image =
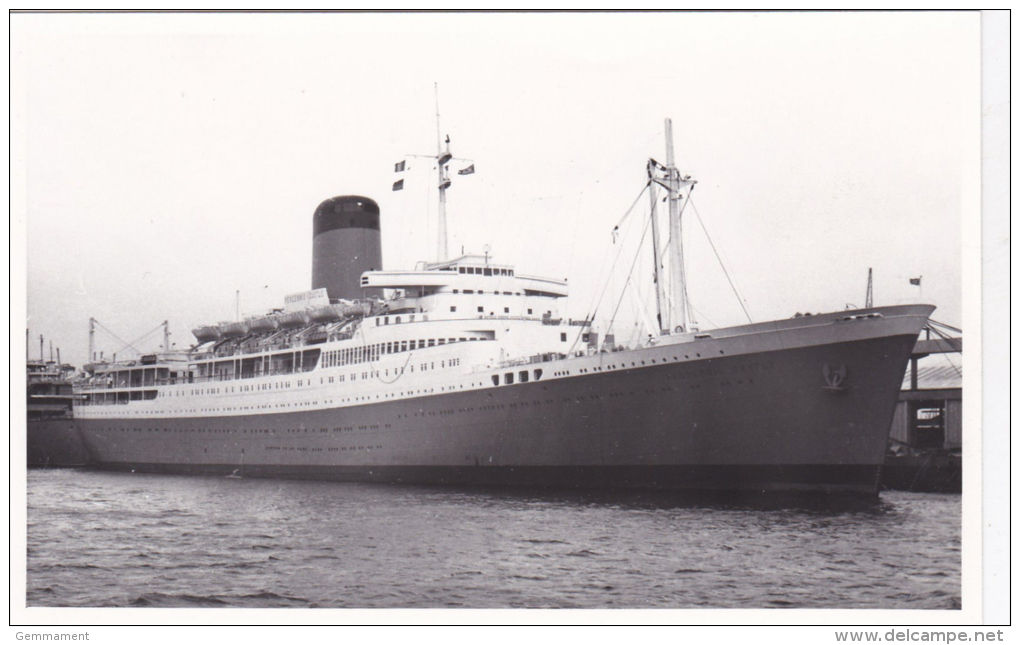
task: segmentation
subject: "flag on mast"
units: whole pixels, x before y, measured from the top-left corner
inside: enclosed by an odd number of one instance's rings
[[[469,165],[469,166],[462,169],[458,170],[458,175],[467,175],[474,174],[475,171],[474,164]]]
[[[398,191],[403,189],[404,180],[402,179],[393,183],[392,188],[393,191]]]
[[[920,286],[921,284],[922,277],[919,277],[915,278],[910,278],[909,281],[910,284],[916,286]]]
[[[406,161],[403,160],[394,164],[394,172],[401,172],[405,171],[406,167]]]

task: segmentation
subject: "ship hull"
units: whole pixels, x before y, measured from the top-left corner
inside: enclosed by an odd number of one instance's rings
[[[41,419],[29,419],[27,423],[27,442],[26,446],[28,467],[80,467],[89,464],[88,454],[73,420],[69,418],[43,418]]]
[[[465,485],[497,485],[666,490],[819,491],[876,495],[891,419],[905,365],[916,338],[915,333],[675,362],[670,360],[543,381],[301,412],[228,416],[79,420],[79,429],[95,464],[103,468],[167,473],[240,474],[244,476]],[[605,362],[620,361],[621,354],[603,354]]]

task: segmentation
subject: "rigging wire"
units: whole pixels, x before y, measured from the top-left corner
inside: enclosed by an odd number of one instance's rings
[[[116,351],[120,351],[126,347],[129,348],[138,354],[144,353],[132,344],[144,339],[152,334],[162,328],[162,323],[152,330],[144,334],[131,342],[125,341],[100,322],[99,320],[93,319],[96,325],[116,340],[123,344]]]
[[[690,195],[686,201],[691,203],[698,221],[702,228],[731,288],[733,291],[749,323],[753,321],[741,296],[727,270],[703,222],[699,212]]]
[[[131,344],[138,343],[142,340],[150,336],[156,332],[162,330],[163,324],[161,323],[153,329],[133,340]]]
[[[626,235],[620,241],[620,246],[609,270],[604,279],[604,287],[597,297],[593,293],[593,299],[588,309],[589,313],[585,316],[585,320],[589,325],[595,321],[597,312],[608,289],[617,264],[624,251]],[[616,237],[620,227],[626,220],[640,201],[645,192],[651,184],[650,179],[644,185],[611,232],[614,246],[617,241]],[[581,326],[567,353],[572,354],[583,334],[584,326]],[[612,247],[606,246],[606,257],[610,252]],[[603,280],[600,269],[599,281]],[[601,265],[605,267],[605,257]]]
[[[592,185],[591,181],[586,186],[590,187],[577,192],[577,211],[575,217],[575,225],[572,230],[577,230],[576,222],[580,219],[581,211],[581,202],[585,195],[585,191],[593,187],[600,182],[597,178]],[[621,161],[606,174],[610,177],[615,176],[623,169],[631,166],[631,160],[626,159]],[[661,129],[654,134],[649,136],[647,140],[643,142],[639,142],[639,146],[647,148],[652,141],[661,140],[665,133]],[[576,243],[576,236],[571,236],[571,249],[569,255],[568,268],[572,269],[573,265],[574,248]],[[635,201],[617,224],[613,231],[618,229],[620,225],[634,207],[641,196],[642,192],[638,196]],[[572,193],[554,196],[565,199],[573,196]],[[541,197],[534,199],[545,199]],[[600,283],[597,280],[595,284]]]
[[[596,313],[609,286],[609,277],[612,276],[616,265],[624,249],[623,241],[621,240],[620,248],[606,277],[602,291],[598,296],[597,301],[593,301],[588,310],[591,314],[586,318],[593,321]],[[614,237],[620,226],[631,213],[645,192],[650,187],[650,182],[646,182],[642,189],[617,224],[612,230]],[[607,255],[609,250],[607,246]]]
[[[607,328],[607,332],[612,329],[617,314],[622,303],[623,297],[631,280],[632,275],[638,259],[641,253],[641,247],[646,236],[651,222],[650,217],[646,223],[640,239],[638,245],[635,255],[621,294]]]
[[[703,319],[713,328],[718,328],[719,326],[710,318],[702,312],[689,303],[689,306],[692,313],[696,313],[699,318]],[[696,321],[692,320],[692,328],[696,323]]]
[[[629,291],[631,297],[630,300],[636,320],[636,324],[643,333],[649,336],[660,334],[661,327],[658,323],[658,318],[654,316],[651,312],[653,308],[649,306],[650,297],[642,293],[643,280],[637,280],[631,284]],[[653,293],[655,289],[654,279],[646,285]],[[642,334],[638,334],[639,340]]]
[[[650,179],[644,186],[635,199],[618,222],[617,223],[613,230],[617,230],[620,226],[632,212],[634,208],[638,203],[644,193],[644,191],[648,189],[651,183]]]

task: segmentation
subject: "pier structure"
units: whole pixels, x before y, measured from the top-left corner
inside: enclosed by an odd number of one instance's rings
[[[962,370],[958,361],[946,355],[962,352],[962,338],[919,339],[912,353],[895,413],[890,435],[895,443],[901,443],[915,449],[930,449],[959,450],[962,445]]]
[[[962,336],[918,339],[910,358],[890,430],[890,446],[882,474],[883,485],[888,488],[936,492],[961,492],[962,413],[962,369],[959,358],[963,342]]]

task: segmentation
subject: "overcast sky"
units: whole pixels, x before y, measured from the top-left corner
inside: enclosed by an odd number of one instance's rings
[[[310,286],[312,213],[321,200],[340,194],[364,194],[381,204],[384,268],[412,268],[417,260],[435,260],[435,191],[428,161],[410,157],[405,191],[392,193],[393,163],[410,154],[433,154],[436,144],[434,82],[438,82],[442,125],[456,156],[473,160],[477,173],[455,179],[449,195],[450,252],[490,250],[496,261],[515,264],[520,272],[569,278],[573,296],[567,314],[579,318],[589,313],[619,252],[618,270],[597,311],[603,331],[618,301],[622,303],[614,331],[623,338],[654,302],[646,259],[636,264],[633,294],[620,296],[649,205],[642,197],[614,246],[610,233],[642,188],[647,157],[664,158],[663,118],[673,118],[678,167],[699,181],[693,201],[755,321],[864,304],[867,270],[873,266],[875,303],[932,302],[937,320],[961,326],[961,231],[976,224],[975,179],[979,110],[979,26],[977,13],[830,14],[727,14],[463,15],[12,15],[13,223],[26,231],[27,301],[32,356],[42,333],[78,366],[85,361],[90,315],[128,342],[168,321],[177,347],[190,346],[195,325],[234,318],[237,289],[243,314],[261,313]],[[745,321],[691,208],[684,214],[690,297],[702,328]],[[117,352],[119,344],[101,333],[97,349]],[[162,338],[156,333],[140,348],[153,350]]]

